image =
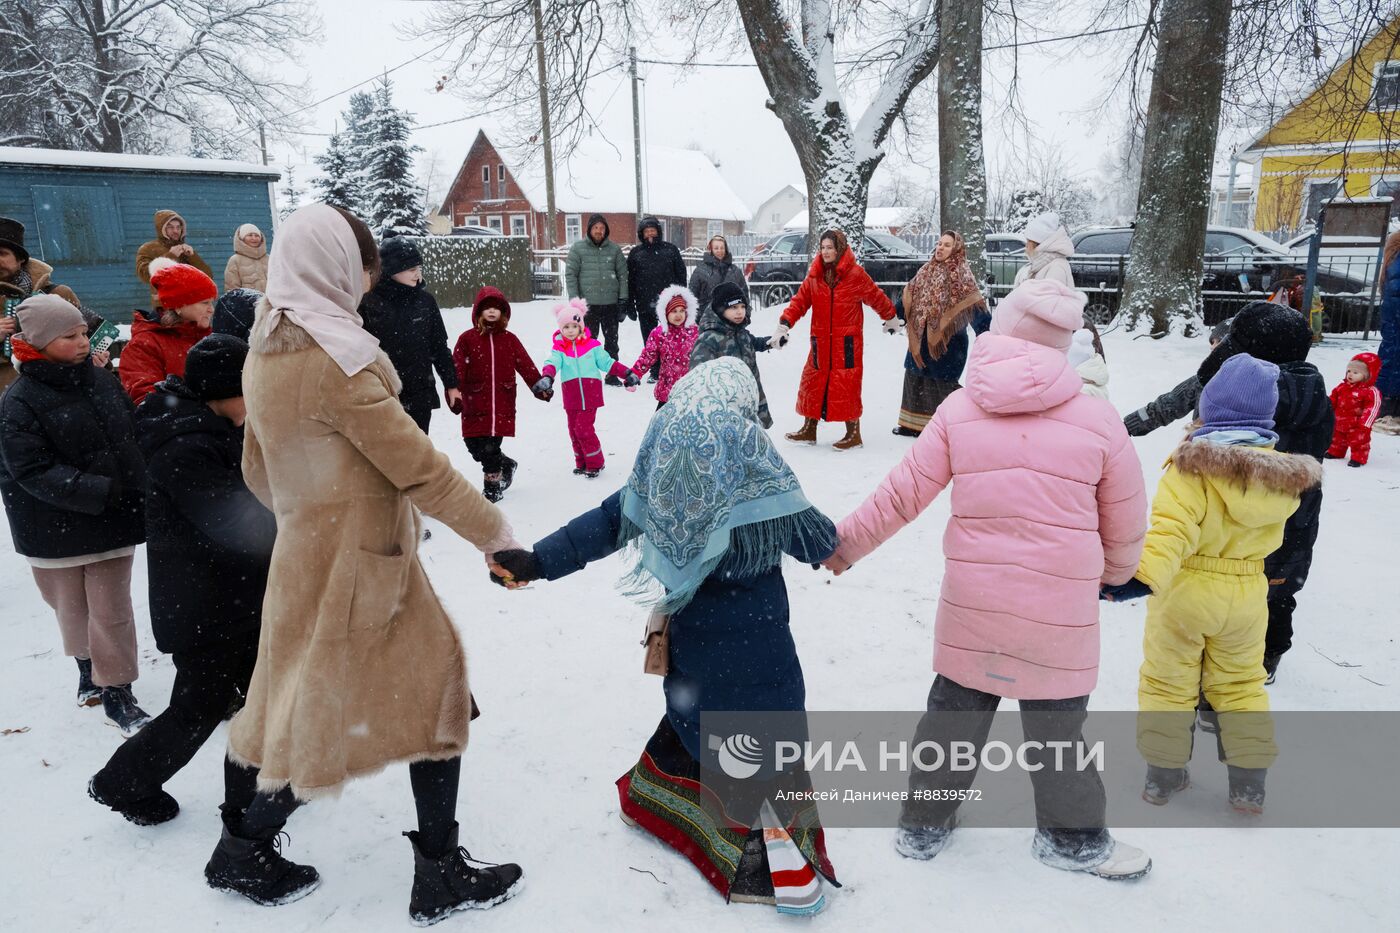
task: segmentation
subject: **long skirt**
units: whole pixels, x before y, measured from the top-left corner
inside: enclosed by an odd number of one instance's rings
[[[825,848],[824,834],[814,803],[791,804],[764,810],[782,824],[781,828],[755,828],[754,823],[723,814],[724,808],[702,782],[700,763],[688,753],[668,718],[662,719],[637,764],[617,781],[623,817],[688,858],[717,891],[729,901],[775,904],[784,913],[815,913],[822,907],[819,876],[839,887]],[[790,853],[801,865],[777,865],[784,852]],[[783,848],[774,848],[774,835],[784,836],[789,843]],[[802,774],[793,780],[808,787]]]
[[[900,427],[920,433],[943,401],[961,387],[956,381],[933,380],[906,369],[904,377],[902,401],[898,421]]]

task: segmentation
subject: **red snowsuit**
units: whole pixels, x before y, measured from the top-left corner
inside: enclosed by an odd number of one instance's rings
[[[170,375],[183,377],[185,370],[185,358],[190,348],[202,338],[212,333],[212,329],[185,321],[169,327],[145,316],[148,312],[136,311],[131,328],[131,338],[119,357],[118,374],[121,384],[134,403],[139,404],[155,385]]]
[[[500,291],[488,286],[479,291],[473,307],[473,328],[460,335],[452,356],[462,397],[461,416],[463,437],[513,437],[515,433],[517,372],[530,389],[541,379],[541,375],[518,338],[507,330],[511,313],[509,303]],[[501,309],[501,319],[493,326],[484,326],[480,315],[488,306]]]
[[[846,249],[837,260],[835,287],[827,286],[824,274],[824,264],[819,254],[814,258],[806,278],[780,318],[781,323],[792,329],[810,309],[812,313],[810,352],[802,373],[796,409],[802,417],[835,422],[858,420],[862,412],[861,396],[863,340],[863,305],[871,306],[884,321],[892,319],[896,312],[889,298],[857,263],[851,250]]]
[[[1365,352],[1355,355],[1352,360],[1364,363],[1370,376],[1364,382],[1354,384],[1344,381],[1333,389],[1330,396],[1335,416],[1333,439],[1327,453],[1329,457],[1338,458],[1345,456],[1349,447],[1352,461],[1362,465],[1368,462],[1372,428],[1381,407],[1381,395],[1375,385],[1380,369],[1380,359],[1375,353]]]

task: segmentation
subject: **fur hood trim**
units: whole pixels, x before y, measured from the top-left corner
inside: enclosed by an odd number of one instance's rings
[[[1280,453],[1272,449],[1225,445],[1203,441],[1186,440],[1178,447],[1171,457],[1171,462],[1184,473],[1228,481],[1246,488],[1260,486],[1273,491],[1295,496],[1320,485],[1322,480],[1322,465],[1314,458],[1304,455]]]

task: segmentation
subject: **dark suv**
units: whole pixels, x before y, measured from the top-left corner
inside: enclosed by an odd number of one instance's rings
[[[806,251],[806,234],[802,232],[789,232],[776,235],[755,248],[744,268],[744,273],[759,303],[764,306],[786,304],[791,299],[806,276],[811,262],[811,254]],[[902,239],[887,233],[872,232],[864,234],[859,252],[861,264],[872,278],[893,300],[898,298],[904,287],[926,261],[914,247]]]

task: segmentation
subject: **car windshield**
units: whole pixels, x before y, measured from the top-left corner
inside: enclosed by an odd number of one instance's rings
[[[889,234],[871,233],[866,235],[876,246],[887,254],[894,255],[915,257],[919,254],[914,247],[905,241],[895,236]]]

